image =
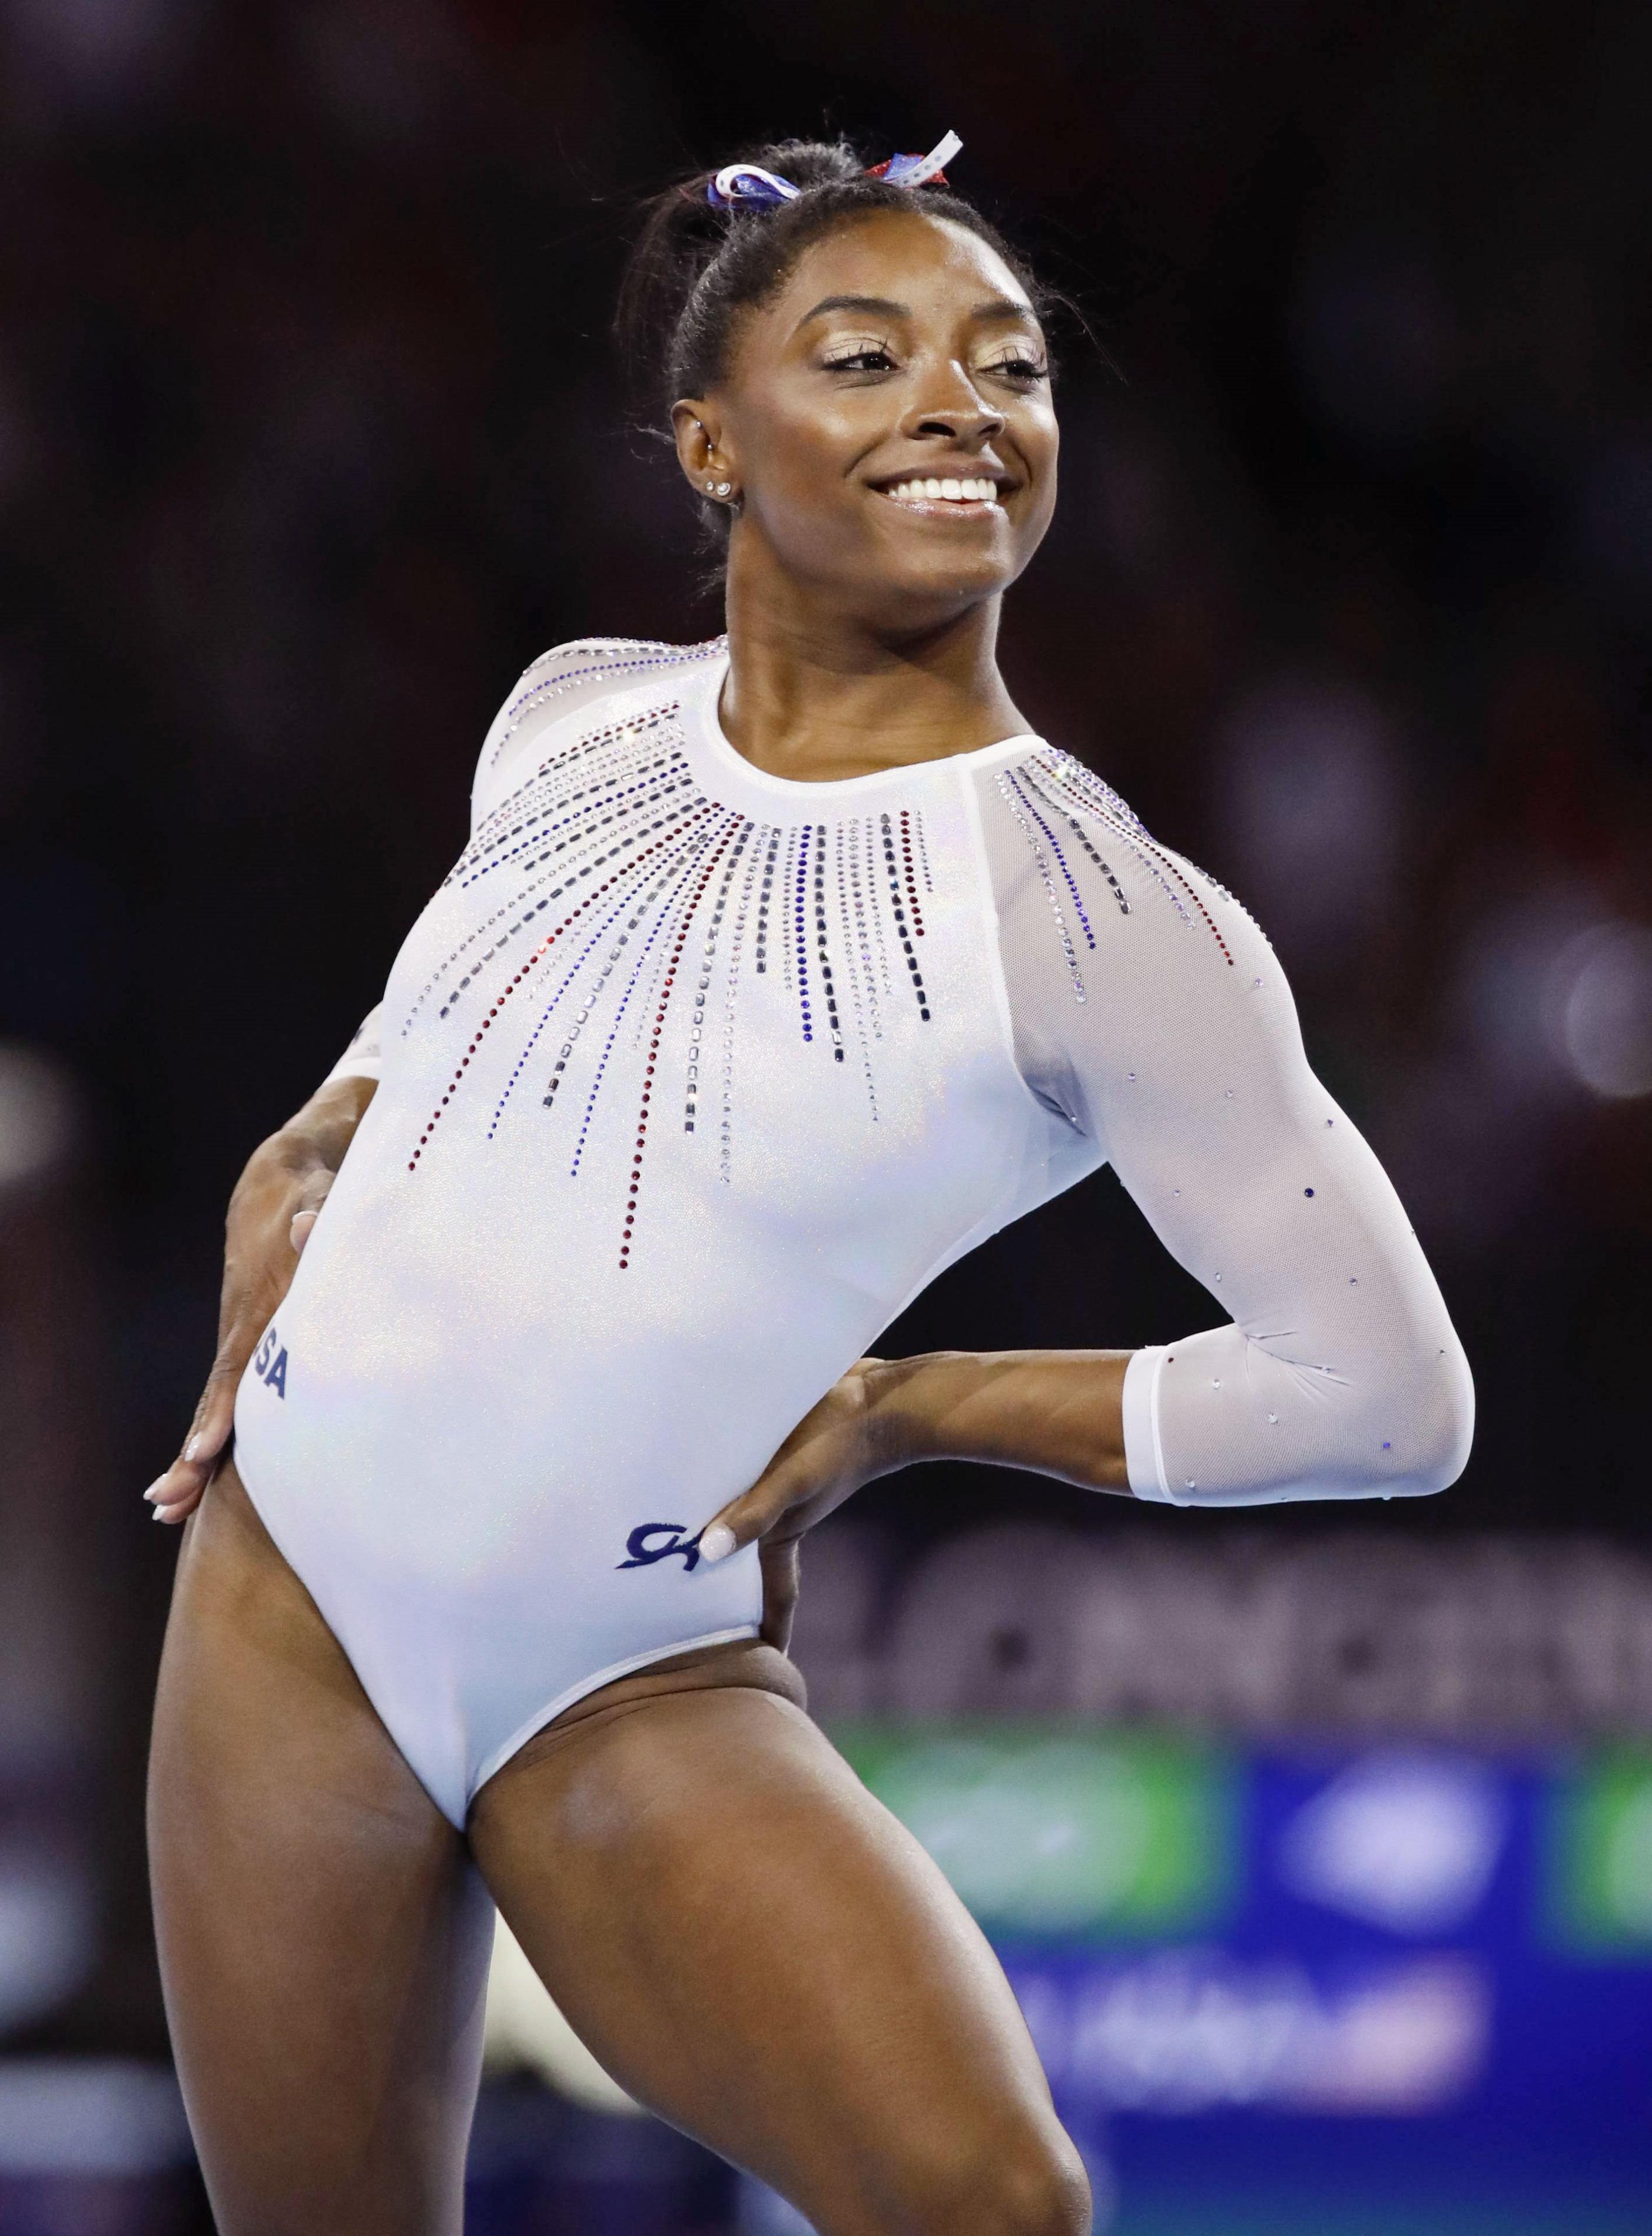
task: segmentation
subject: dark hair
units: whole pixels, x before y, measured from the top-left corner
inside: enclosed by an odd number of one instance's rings
[[[876,211],[919,209],[974,232],[1001,257],[1041,312],[1049,299],[1023,260],[991,221],[950,187],[938,184],[907,188],[867,172],[862,155],[844,139],[830,141],[789,141],[748,150],[738,161],[776,174],[800,189],[796,199],[773,205],[743,202],[720,207],[706,197],[710,174],[702,171],[678,181],[652,198],[624,274],[616,320],[616,332],[630,369],[647,383],[651,405],[665,411],[680,397],[705,394],[725,372],[731,334],[741,312],[773,297],[807,246],[844,223]],[[702,505],[709,523],[726,523],[726,508]]]

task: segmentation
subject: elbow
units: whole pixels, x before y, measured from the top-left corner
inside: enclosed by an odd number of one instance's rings
[[[1445,1345],[1430,1345],[1427,1358],[1414,1358],[1393,1378],[1381,1409],[1380,1463],[1376,1490],[1383,1496],[1430,1496],[1451,1487],[1463,1473],[1471,1450],[1474,1424],[1474,1391],[1467,1359],[1453,1334]]]

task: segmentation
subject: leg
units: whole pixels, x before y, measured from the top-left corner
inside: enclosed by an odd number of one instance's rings
[[[992,1952],[928,1858],[859,1782],[794,1703],[747,1685],[726,1689],[663,1690],[558,1722],[488,1781],[471,1812],[471,1845],[496,1901],[560,2006],[604,2064],[637,2097],[787,2195],[824,2236],[1079,2236],[1090,2226],[1087,2193],[1078,2157],[1056,2121],[1032,2043]]]
[[[459,1837],[423,1792],[365,1698],[341,1649],[226,1466],[187,1528],[162,1662],[151,1762],[149,1819],[156,1924],[171,2029],[192,2126],[221,2236],[286,2236],[331,2228],[359,2236],[459,2236],[464,2156],[478,2066],[491,1911]]]

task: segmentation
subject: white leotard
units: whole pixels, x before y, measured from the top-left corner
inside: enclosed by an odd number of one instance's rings
[[[456,1824],[480,1785],[548,1718],[613,1676],[694,1643],[751,1635],[761,1602],[755,1549],[708,1567],[692,1549],[711,1516],[755,1478],[793,1424],[940,1269],[1109,1158],[1166,1245],[1231,1315],[1223,1325],[1131,1361],[1126,1391],[1127,1463],[1137,1494],[1188,1503],[1432,1491],[1456,1476],[1471,1433],[1470,1378],[1434,1282],[1384,1174],[1306,1065],[1289,992],[1268,942],[1231,897],[1152,838],[1099,779],[1036,737],[843,781],[803,784],[760,773],[730,746],[717,721],[724,651],[606,642],[564,646],[532,667],[489,733],[476,779],[472,840],[397,957],[381,1011],[340,1068],[382,1080],[237,1404],[237,1455],[250,1492],[418,1776]],[[1129,1339],[1128,1313],[1102,1298],[1077,1345]]]

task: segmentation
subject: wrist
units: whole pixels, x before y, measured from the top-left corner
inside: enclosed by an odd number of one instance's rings
[[[1000,1352],[947,1351],[889,1362],[872,1372],[875,1448],[882,1450],[884,1470],[926,1460],[950,1459],[1026,1468],[1094,1490],[1123,1490],[1128,1487],[1120,1399],[1130,1354],[1123,1351],[1021,1351]]]
[[[331,1178],[337,1167],[325,1156],[321,1144],[298,1128],[285,1128],[259,1145],[250,1157],[232,1193],[227,1216],[232,1229],[250,1218],[259,1223],[287,1218],[318,1175]]]
[[[375,1091],[377,1082],[352,1074],[324,1083],[309,1102],[262,1145],[252,1162],[267,1156],[272,1169],[301,1184],[320,1173],[336,1176]]]
[[[248,1162],[236,1193],[278,1196],[295,1192],[318,1172],[333,1170],[320,1141],[301,1128],[284,1128],[260,1145]]]

